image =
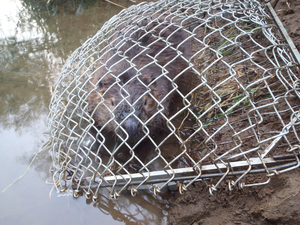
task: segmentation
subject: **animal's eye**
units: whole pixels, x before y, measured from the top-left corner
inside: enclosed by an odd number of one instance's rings
[[[111,100],[111,105],[114,106],[115,104],[113,100]]]
[[[122,82],[122,83],[126,83],[129,79],[129,77],[128,73],[125,73],[119,76],[119,77]]]
[[[144,103],[145,107],[147,104],[147,98],[145,98]]]

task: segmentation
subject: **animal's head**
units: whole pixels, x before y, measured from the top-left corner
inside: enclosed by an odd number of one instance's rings
[[[168,94],[169,86],[172,84],[164,78],[156,78],[149,72],[139,76],[129,76],[127,73],[117,77],[112,74],[109,74],[100,78],[96,85],[97,89],[90,98],[90,111],[94,110],[94,116],[99,126],[103,127],[105,129],[116,133],[117,136],[127,142],[136,142],[143,137],[152,133],[154,129],[161,127],[163,120],[163,114],[167,114],[169,105],[168,98],[162,99]]]

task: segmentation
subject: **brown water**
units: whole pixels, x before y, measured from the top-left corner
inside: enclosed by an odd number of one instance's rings
[[[6,0],[6,5],[0,8],[0,134],[0,171],[1,176],[0,189],[2,191],[17,178],[23,174],[34,156],[48,140],[48,136],[43,134],[47,129],[46,119],[48,112],[48,107],[51,97],[49,87],[54,84],[64,63],[74,50],[95,34],[108,19],[119,12],[122,8],[107,4],[103,1],[79,10],[75,13],[68,11],[66,7],[59,7],[57,11],[53,10],[48,11],[38,6],[38,1]],[[150,194],[139,192],[139,196],[133,197],[129,194],[124,193],[118,201],[110,199],[106,190],[101,191],[100,201],[96,203],[83,197],[75,199],[71,196],[60,197],[55,190],[51,192],[52,185],[45,183],[49,176],[49,168],[51,164],[51,159],[47,151],[43,151],[37,157],[25,176],[7,189],[4,193],[0,193],[0,224],[153,224],[167,224],[167,202],[160,197],[155,197]],[[127,6],[131,3],[123,0]],[[41,1],[42,7],[45,1]]]

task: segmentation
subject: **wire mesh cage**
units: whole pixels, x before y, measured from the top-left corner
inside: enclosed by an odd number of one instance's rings
[[[95,36],[89,39],[71,55],[64,66],[53,92],[48,120],[50,130],[53,180],[57,189],[61,191],[73,188],[75,197],[81,189],[96,199],[100,187],[107,187],[111,196],[117,198],[122,191],[129,189],[133,195],[145,185],[151,185],[155,194],[170,184],[177,184],[181,193],[192,183],[199,180],[203,181],[212,193],[222,181],[227,181],[230,189],[237,184],[241,187],[268,183],[272,176],[298,167],[300,117],[299,68],[297,60],[267,9],[254,0],[163,0],[155,2],[144,3],[125,9],[105,23]],[[247,176],[254,173],[266,173],[266,180],[258,183],[247,183]]]

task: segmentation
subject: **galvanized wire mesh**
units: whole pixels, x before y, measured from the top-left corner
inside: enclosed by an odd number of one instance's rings
[[[53,92],[48,121],[51,139],[52,169],[55,186],[62,191],[70,188],[75,190],[75,197],[81,189],[89,196],[96,198],[100,187],[107,187],[112,197],[117,198],[122,190],[131,189],[133,196],[142,185],[151,184],[155,194],[167,186],[176,182],[181,192],[198,179],[204,181],[212,193],[222,181],[228,182],[229,188],[237,184],[241,187],[268,183],[272,176],[298,167],[300,117],[299,68],[287,44],[267,10],[254,0],[215,0],[167,0],[133,6],[121,12],[109,20],[95,36],[89,39],[73,53],[64,66]],[[254,173],[266,173],[266,180],[259,183],[247,183],[247,176]],[[215,178],[211,183],[207,178]]]

